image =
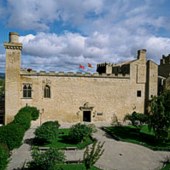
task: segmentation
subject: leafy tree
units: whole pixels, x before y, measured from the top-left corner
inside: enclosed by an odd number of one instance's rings
[[[165,91],[165,92],[161,94],[161,95],[157,97],[153,97],[151,101],[151,108],[149,120],[148,124],[150,129],[154,129],[153,130],[155,134],[155,137],[159,140],[163,140],[167,138],[168,136],[168,130],[170,127],[170,108],[169,104],[170,100],[170,91]]]
[[[81,142],[86,138],[91,135],[93,130],[92,129],[91,127],[84,124],[81,124],[80,123],[73,125],[70,129],[69,136],[70,140],[75,143],[77,143]]]
[[[36,129],[35,133],[35,137],[42,142],[48,142],[52,141],[52,140],[57,138],[58,134],[58,129],[60,125],[58,122],[59,121],[48,121],[44,123],[41,126]]]
[[[56,149],[52,148],[51,148],[45,152],[41,152],[36,148],[34,148],[32,152],[32,161],[31,161],[27,163],[27,166],[29,170],[36,170],[34,169],[41,170],[57,170],[56,167],[56,165],[64,162],[65,158],[64,153]]]
[[[3,96],[4,96],[5,90],[5,81],[1,79],[0,80],[0,97]]]
[[[131,115],[127,114],[126,116],[125,114],[124,121],[128,120],[131,121],[132,125],[136,127],[141,127],[141,125],[142,125],[148,121],[148,115],[141,113],[133,112]]]
[[[98,141],[94,142],[90,150],[89,147],[90,146],[87,146],[83,156],[83,161],[86,168],[86,170],[90,170],[90,169],[97,161],[102,155],[104,151],[103,147],[104,143],[104,141],[101,145],[101,142],[97,142],[99,143],[96,142]]]

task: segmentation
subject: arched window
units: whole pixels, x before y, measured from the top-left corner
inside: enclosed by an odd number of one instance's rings
[[[23,87],[23,98],[31,98],[32,96],[32,85],[30,84],[24,84]]]
[[[46,85],[44,88],[44,98],[50,98],[51,97],[50,86]]]

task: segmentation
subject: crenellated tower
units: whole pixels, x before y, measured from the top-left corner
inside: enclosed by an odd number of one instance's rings
[[[18,34],[14,32],[10,32],[9,35],[9,42],[5,42],[4,45],[4,46],[6,50],[6,61],[5,80],[5,90],[6,88],[5,97],[5,124],[6,124],[12,121],[14,115],[11,115],[11,113],[17,113],[19,104],[20,82],[20,73],[21,55],[22,45],[23,44],[19,43],[19,36]]]

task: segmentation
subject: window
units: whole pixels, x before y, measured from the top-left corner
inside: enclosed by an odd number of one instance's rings
[[[104,114],[101,112],[96,114],[98,115],[96,116],[102,116]]]
[[[50,98],[51,97],[50,86],[46,85],[44,88],[44,98]]]
[[[31,98],[32,96],[32,85],[30,84],[24,84],[23,87],[23,98]]]
[[[141,91],[139,89],[137,92],[137,97],[141,97]]]

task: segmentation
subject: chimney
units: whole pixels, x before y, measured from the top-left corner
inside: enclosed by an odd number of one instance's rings
[[[140,49],[142,50],[138,50],[138,54],[137,59],[142,60],[146,60],[146,51],[148,50],[144,49]]]
[[[9,35],[9,43],[19,43],[19,34],[15,32],[10,32]]]

